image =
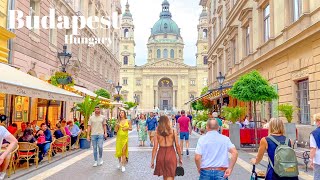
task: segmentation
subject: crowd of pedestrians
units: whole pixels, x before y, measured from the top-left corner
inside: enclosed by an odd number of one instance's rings
[[[182,110],[173,116],[161,115],[151,112],[148,115],[144,114],[140,114],[137,119],[137,128],[139,140],[139,146],[145,146],[149,135],[150,146],[152,147],[151,166],[154,170],[154,175],[161,176],[166,180],[174,179],[179,174],[183,164],[182,159],[184,148],[187,156],[190,156],[189,147],[189,139],[192,132],[192,115]],[[238,153],[235,147],[228,137],[221,134],[221,128],[223,124],[217,113],[213,113],[208,119],[205,132],[198,140],[195,151],[195,162],[200,180],[211,179],[213,180],[228,179],[232,173],[238,157]],[[5,149],[0,154],[0,180],[4,178],[8,164],[10,152],[16,147],[18,141],[23,142],[36,143],[39,147],[40,151],[39,158],[41,161],[48,151],[53,138],[58,138],[68,135],[71,137],[71,144],[75,143],[76,138],[81,131],[78,124],[71,122],[62,121],[56,124],[56,129],[53,134],[44,122],[39,127],[35,121],[31,123],[21,123],[21,129],[18,130],[16,124],[9,125],[8,130],[3,126],[0,126],[0,142]],[[293,140],[286,137],[284,130],[284,123],[279,118],[272,118],[267,124],[270,135],[261,139],[259,149],[256,157],[250,160],[253,165],[259,164],[263,158],[266,152],[269,159],[265,180],[291,180],[298,179],[298,166],[295,154],[292,148]],[[92,141],[94,162],[93,167],[100,166],[103,164],[102,156],[103,154],[103,142],[107,137],[107,124],[105,116],[101,115],[100,108],[96,107],[93,115],[88,119],[87,140]],[[125,111],[121,110],[118,115],[118,119],[115,126],[115,132],[117,132],[115,157],[117,158],[119,163],[118,167],[122,172],[126,172],[126,166],[129,161],[129,131],[132,131],[132,127],[131,120],[128,120]],[[317,127],[310,135],[310,158],[311,166],[314,170],[314,179],[320,179],[320,113],[313,116]],[[250,125],[250,121],[243,120],[243,124],[246,126]]]

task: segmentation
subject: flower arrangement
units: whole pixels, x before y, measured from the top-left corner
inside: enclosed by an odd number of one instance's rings
[[[63,72],[56,72],[52,77],[51,75],[50,82],[51,84],[56,86],[61,85],[62,85],[74,86],[74,80],[71,75],[71,74]]]

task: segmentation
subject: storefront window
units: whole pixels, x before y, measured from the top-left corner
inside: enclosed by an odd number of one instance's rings
[[[28,122],[29,120],[29,97],[19,96],[14,96],[14,107],[13,122]]]
[[[5,114],[5,107],[4,109],[5,105],[5,94],[0,93],[0,114]]]

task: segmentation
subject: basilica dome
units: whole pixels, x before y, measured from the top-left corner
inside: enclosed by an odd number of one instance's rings
[[[170,5],[168,1],[166,0],[164,0],[162,4],[162,11],[160,14],[160,18],[154,25],[151,31],[151,35],[167,34],[171,34],[175,35],[180,36],[180,30],[177,24],[171,19],[172,17],[172,16],[169,10]]]

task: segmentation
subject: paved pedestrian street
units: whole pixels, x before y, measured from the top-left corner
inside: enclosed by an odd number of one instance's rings
[[[118,162],[116,158],[114,158],[115,148],[115,138],[110,139],[105,142],[103,158],[104,163],[102,166],[92,167],[93,163],[93,158],[92,149],[88,150],[82,150],[74,154],[55,162],[48,164],[45,162],[44,166],[24,175],[18,173],[12,176],[13,179],[23,180],[27,179],[34,180],[46,179],[55,180],[103,180],[107,179],[114,180],[126,180],[163,179],[160,177],[153,176],[153,171],[150,167],[151,155],[152,149],[147,142],[148,147],[138,147],[138,138],[136,130],[129,133],[129,163],[126,168],[126,172],[122,173],[117,167]],[[233,173],[229,179],[234,180],[234,179],[245,180],[250,179],[252,167],[250,163],[250,158],[254,157],[256,153],[253,153],[252,150],[241,150],[239,153],[239,157]],[[175,178],[178,179],[187,179],[194,180],[199,178],[194,161],[194,153],[197,141],[200,135],[193,133],[191,137],[191,143],[190,141],[191,149],[190,156],[183,155],[183,166],[185,169],[185,176]],[[301,166],[300,179],[306,180],[313,179],[311,175],[312,171],[307,173],[303,172],[303,166]],[[267,157],[264,157],[262,164],[257,166],[258,170],[265,170],[267,166]]]

